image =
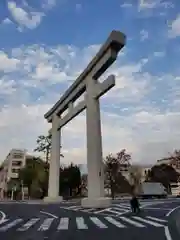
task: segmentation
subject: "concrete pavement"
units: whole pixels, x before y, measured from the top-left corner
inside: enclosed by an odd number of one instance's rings
[[[77,209],[80,207],[78,202],[65,202],[61,204],[41,204],[40,202],[31,204],[31,202],[21,203],[16,203],[0,204],[0,239],[3,240],[36,240],[47,239],[52,240],[61,238],[64,239],[78,239],[84,238],[91,239],[108,239],[119,236],[129,239],[155,238],[171,240],[166,237],[165,232],[165,228],[170,225],[168,213],[178,206],[180,201],[171,202],[167,200],[162,201],[158,201],[142,201],[141,206],[143,210],[139,215],[133,215],[128,208],[128,201],[115,201],[111,207],[111,212],[105,208],[98,211],[103,211],[105,212],[96,213],[82,209]],[[172,239],[174,240],[177,235],[177,231],[170,229],[170,234],[175,235]],[[68,207],[72,207],[76,205],[76,210],[68,209]],[[2,223],[1,219],[6,220]],[[114,209],[115,213],[112,212]]]

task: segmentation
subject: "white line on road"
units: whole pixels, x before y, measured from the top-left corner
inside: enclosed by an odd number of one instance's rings
[[[42,213],[57,219],[59,217],[55,215],[48,212],[42,211],[39,212]]]
[[[23,221],[23,219],[17,219],[4,226],[0,228],[0,233],[2,231],[3,232],[15,226]]]
[[[65,207],[65,209],[69,210],[73,209],[73,210],[78,208],[82,208],[78,206],[68,206],[70,207]]]
[[[96,214],[107,211],[111,210],[111,208],[106,208],[106,209],[95,211],[97,212],[93,212]]]
[[[131,212],[128,209],[127,211],[123,211],[124,212],[114,211],[114,210],[111,210],[111,209],[107,211],[111,213],[114,213],[119,216],[126,213]],[[113,209],[113,208],[112,208]]]
[[[100,228],[108,228],[105,224],[96,217],[90,217],[91,221]]]
[[[146,226],[142,224],[134,221],[123,216],[119,217],[121,219],[124,221],[137,227],[144,227]]]
[[[161,222],[167,222],[167,220],[161,219],[155,217],[147,216],[147,218],[153,220]]]
[[[77,207],[72,209],[74,211],[78,211],[79,209],[79,211],[84,208],[81,207]]]
[[[26,231],[27,230],[34,225],[41,219],[39,218],[33,218],[31,219],[22,226],[21,227],[16,230],[18,231]]]
[[[163,229],[165,229],[165,235],[167,240],[172,240],[169,230],[168,226],[167,226]]]
[[[38,231],[47,231],[50,227],[55,218],[47,218],[47,220],[46,218],[40,227],[39,227]]]
[[[170,216],[173,212],[179,208],[180,208],[180,206],[178,206],[174,208],[166,214],[166,216]]]
[[[62,217],[58,226],[57,230],[68,230],[69,222],[69,218],[65,217],[63,217],[63,219]]]
[[[143,209],[148,210],[148,209],[151,210],[172,210],[169,208],[159,208],[153,207],[155,208],[151,207],[146,207]]]
[[[85,223],[83,217],[78,217],[76,218],[77,228],[80,229],[88,229],[88,227]]]
[[[0,224],[4,223],[9,220],[7,219],[6,218],[6,214],[2,211],[0,211],[0,213],[2,216],[1,221],[0,219]]]
[[[127,209],[123,209],[116,207],[114,207],[113,210],[115,210],[116,212],[116,210],[120,213],[124,213],[128,211]]]
[[[113,207],[115,207],[127,210],[130,209],[130,206],[126,206],[119,204],[113,204]]]
[[[80,210],[83,212],[89,212],[95,210],[95,208],[88,208],[90,209],[86,209]]]
[[[105,217],[106,220],[112,224],[118,227],[119,228],[124,228],[127,227],[116,220],[111,217]]]
[[[133,219],[138,220],[142,222],[147,223],[153,226],[158,227],[164,227],[164,225],[163,225],[159,223],[158,223],[148,220],[142,218],[137,216],[133,216]]]

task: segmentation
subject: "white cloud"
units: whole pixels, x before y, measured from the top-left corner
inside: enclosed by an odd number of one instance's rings
[[[154,9],[158,8],[165,9],[173,8],[174,6],[174,5],[171,1],[159,0],[139,0],[139,6],[138,4],[139,11],[151,10]]]
[[[170,26],[169,35],[170,38],[175,38],[179,36],[180,36],[180,15],[178,15],[175,20],[173,20]]]
[[[46,9],[49,9],[55,6],[56,4],[56,0],[44,0],[42,4],[42,7]]]
[[[140,40],[143,41],[147,39],[148,39],[149,35],[148,31],[144,30],[141,30],[140,33]]]
[[[154,52],[154,57],[164,57],[165,56],[165,52]]]
[[[22,8],[18,7],[15,2],[11,1],[12,2],[8,2],[8,7],[11,13],[14,20],[18,25],[19,23],[20,28],[22,27],[26,27],[30,29],[32,29],[36,27],[40,24],[41,21],[43,16],[44,16],[44,13],[40,12],[27,12]]]
[[[6,77],[0,79],[0,94],[7,95],[11,94],[15,91],[17,90],[14,88],[15,84],[14,80],[5,79],[5,78]]]
[[[112,73],[116,75],[116,85],[101,101],[101,105],[103,144],[103,152],[105,156],[109,152],[116,152],[123,148],[132,153],[133,161],[140,161],[149,162],[161,157],[165,156],[175,148],[179,148],[180,127],[179,123],[180,117],[178,103],[180,99],[179,75],[168,76],[164,74],[161,76],[154,76],[145,70],[150,61],[145,58],[136,62],[127,62],[126,57],[126,51],[123,55],[118,56],[120,60],[105,74]],[[35,147],[36,139],[39,134],[46,134],[50,126],[44,119],[44,113],[54,104],[70,82],[74,81],[77,75],[87,64],[99,47],[98,45],[91,46],[82,49],[72,46],[60,46],[49,48],[44,46],[32,45],[32,46],[13,49],[11,53],[7,54],[1,52],[2,59],[1,71],[6,71],[5,77],[0,80],[0,93],[6,95],[4,98],[5,103],[0,102],[1,106],[0,117],[0,149],[2,157],[6,155],[11,148],[26,148],[31,152]],[[78,163],[86,162],[86,128],[85,113],[83,113],[66,126],[62,132],[62,137],[63,152],[65,156],[64,162],[68,162],[72,161]],[[164,83],[168,80],[171,97],[164,110],[159,106],[155,106],[147,98],[153,89],[156,89],[156,85],[160,80]],[[8,64],[2,64],[8,60]],[[176,82],[171,80],[176,78]]]
[[[2,23],[7,24],[11,24],[12,22],[9,18],[5,18],[2,22]]]
[[[5,52],[1,51],[0,52],[0,71],[9,72],[13,71],[14,69],[15,71],[19,62],[19,60],[15,58],[12,58],[8,57],[8,56]]]
[[[122,6],[120,7],[125,8],[129,8],[133,6],[134,5],[130,3],[126,3],[126,2],[120,5]]]
[[[152,9],[158,6],[159,3],[160,5],[161,0],[139,0],[139,10],[150,9]]]

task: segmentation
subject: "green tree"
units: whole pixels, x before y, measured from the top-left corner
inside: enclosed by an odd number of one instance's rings
[[[127,179],[122,175],[122,171],[129,169],[131,156],[128,154],[127,154],[125,149],[123,149],[123,150],[117,153],[115,157],[114,155],[110,154],[106,157],[104,161],[105,167],[105,185],[109,187],[111,191],[111,197],[114,198],[116,193],[119,192],[126,191],[124,192],[129,192],[130,190],[130,184],[129,184]]]
[[[60,169],[60,190],[61,194],[66,195],[64,196],[72,197],[80,193],[81,181],[81,175],[79,167],[77,165],[73,165],[72,163],[68,166]]]
[[[18,193],[19,193],[21,188],[20,183],[21,182],[17,179],[14,179],[12,178],[8,181],[7,186],[7,193],[8,197],[11,197],[12,191],[14,192],[13,196],[15,200],[17,197]]]
[[[28,189],[28,193],[30,198],[31,192],[31,186],[34,180],[36,179],[37,175],[37,167],[36,160],[38,159],[34,158],[32,159],[28,159],[26,162],[26,163],[25,167],[20,170],[19,173],[19,177],[20,183],[22,180],[24,187],[25,185]]]
[[[160,164],[162,165],[157,165],[153,166],[149,172],[147,177],[148,181],[159,182],[163,184],[164,186],[168,191],[169,193],[171,190],[171,186],[170,188],[171,183],[177,183],[180,175],[179,174],[172,166],[164,164]]]
[[[38,196],[43,195],[43,196],[47,194],[48,182],[48,171],[49,167],[47,163],[45,163],[42,159],[34,157],[35,158],[29,159],[26,162],[26,163],[25,167],[20,170],[19,175],[19,181],[22,182],[23,182],[24,187],[28,187],[28,191],[29,197],[33,196],[36,197],[35,191],[37,193],[38,191]],[[40,193],[41,191],[41,195]]]
[[[50,158],[50,154],[52,142],[51,140],[51,136],[50,134],[46,136],[42,135],[38,136],[38,137],[36,141],[37,147],[33,150],[36,152],[41,152],[45,154],[45,159],[46,163],[48,163]],[[60,152],[60,157],[65,157],[61,154]],[[60,145],[60,149],[61,151],[61,147]]]

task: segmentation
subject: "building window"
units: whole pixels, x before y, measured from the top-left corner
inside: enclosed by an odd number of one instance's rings
[[[19,169],[13,168],[12,169],[12,173],[19,173]]]
[[[13,156],[13,158],[18,159],[22,159],[24,155],[21,153],[14,153]]]
[[[12,161],[12,166],[21,166],[22,165],[22,161]]]

